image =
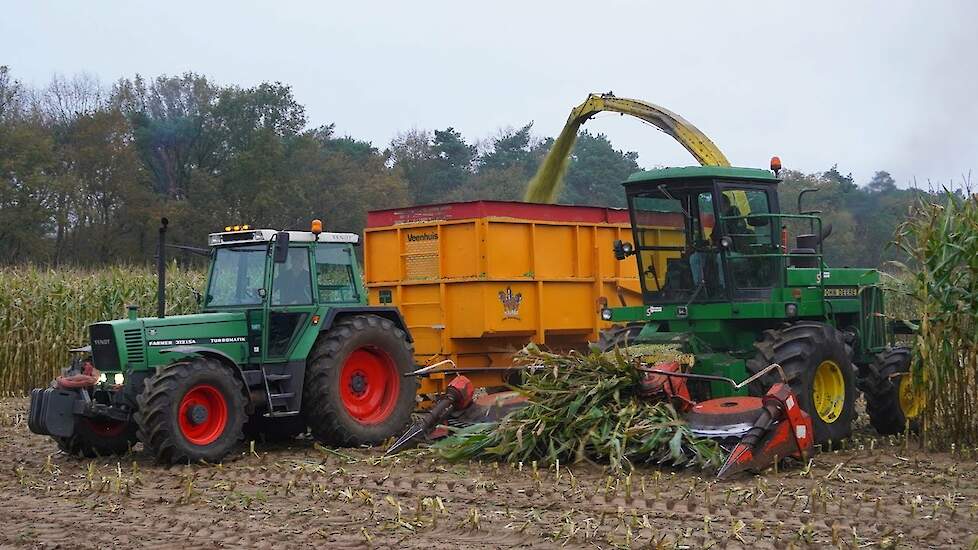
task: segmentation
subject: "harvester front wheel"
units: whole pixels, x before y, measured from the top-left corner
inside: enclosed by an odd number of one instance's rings
[[[607,352],[619,348],[626,347],[633,344],[644,327],[644,324],[630,324],[626,325],[615,325],[599,332],[599,340],[590,344],[591,349],[601,352]]]
[[[133,445],[137,442],[136,427],[133,422],[105,419],[98,419],[76,416],[73,435],[66,437],[54,437],[60,449],[70,455],[88,458],[93,458],[101,456],[122,455],[129,451]]]
[[[357,315],[342,319],[320,337],[308,359],[302,402],[307,423],[314,437],[327,444],[343,446],[376,445],[401,432],[410,421],[415,406],[418,381],[415,376],[405,376],[414,369],[413,345],[408,341],[406,333],[389,320],[375,315]]]
[[[793,391],[798,397],[799,405],[812,419],[815,443],[823,445],[840,442],[850,436],[855,415],[855,403],[857,396],[855,373],[843,335],[831,325],[810,321],[801,321],[777,330],[766,330],[754,345],[757,350],[755,357],[747,362],[747,368],[751,374],[759,372],[774,362],[781,365]],[[751,393],[755,395],[763,395],[771,385],[779,381],[778,374],[773,372],[760,379],[761,384],[752,384]]]
[[[869,368],[869,375],[861,381],[868,415],[873,428],[881,435],[889,435],[902,433],[908,428],[914,432],[918,427],[916,418],[919,414],[922,403],[920,393],[914,391],[912,379],[910,375],[911,350],[906,347],[895,347],[878,354]]]
[[[146,381],[144,389],[137,399],[139,409],[136,415],[140,439],[147,450],[163,463],[219,462],[243,439],[242,427],[246,417],[244,388],[240,380],[226,367],[214,359],[197,358],[190,361],[174,363],[160,370]]]

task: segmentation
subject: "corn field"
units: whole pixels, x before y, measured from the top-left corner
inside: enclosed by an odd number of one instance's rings
[[[939,201],[922,199],[913,209],[909,218],[897,231],[896,242],[912,260],[912,266],[905,266],[908,276],[903,278],[906,294],[914,298],[920,317],[919,331],[914,342],[914,384],[923,390],[926,400],[922,421],[924,441],[928,446],[936,448],[978,444],[978,196],[967,194],[961,195],[948,192]]]
[[[48,269],[31,266],[0,268],[0,391],[4,394],[20,394],[34,387],[45,387],[69,361],[68,349],[88,344],[87,326],[92,322],[125,317],[128,304],[138,305],[141,316],[156,315],[156,271],[148,267],[122,266],[92,270],[69,268]],[[202,289],[203,273],[180,269],[173,265],[167,272],[167,310],[170,315],[193,312],[197,306],[193,289]]]

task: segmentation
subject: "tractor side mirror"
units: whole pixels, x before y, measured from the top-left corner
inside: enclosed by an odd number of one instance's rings
[[[635,254],[634,246],[631,243],[620,240],[614,240],[613,247],[615,258],[620,261],[625,259],[629,256]]]
[[[287,261],[289,249],[289,233],[286,231],[278,231],[276,237],[274,251],[274,263],[284,263]]]

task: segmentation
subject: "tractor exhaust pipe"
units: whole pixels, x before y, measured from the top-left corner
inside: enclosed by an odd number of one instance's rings
[[[166,275],[166,242],[165,244],[168,219],[163,216],[159,230],[158,248],[157,255],[158,287],[157,292],[157,315],[160,319],[165,317],[166,301],[165,295]]]

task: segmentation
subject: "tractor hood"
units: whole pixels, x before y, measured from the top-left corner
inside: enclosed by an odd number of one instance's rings
[[[247,354],[247,329],[244,312],[221,312],[174,316],[159,318],[154,317],[116,320],[90,324],[90,331],[93,361],[98,369],[104,372],[137,370],[154,368],[158,365],[169,363],[176,359],[172,352],[172,348],[202,347],[214,349],[233,357],[241,357]]]

